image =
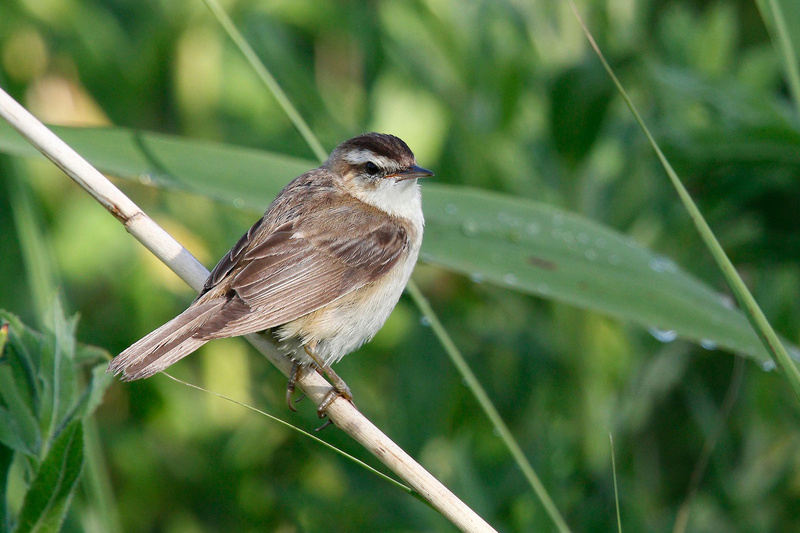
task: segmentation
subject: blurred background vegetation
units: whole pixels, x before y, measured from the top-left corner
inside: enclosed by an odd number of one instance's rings
[[[468,185],[528,198],[582,214],[667,257],[723,293],[726,287],[640,131],[606,77],[566,2],[427,2],[228,1],[224,6],[326,147],[366,130],[386,131],[402,136],[441,183]],[[483,383],[573,531],[609,531],[617,526],[609,433],[613,433],[623,530],[669,532],[690,495],[688,531],[797,531],[800,527],[800,438],[798,408],[781,376],[726,352],[652,334],[639,326],[471,279],[422,263],[413,275]],[[786,339],[800,343],[800,125],[778,56],[755,3],[743,0],[614,1],[578,3],[595,37],[771,322]],[[78,489],[65,531],[163,531],[439,531],[452,527],[431,509],[328,450],[234,404],[159,377],[140,382],[111,385],[95,416],[94,477],[111,480],[102,503],[86,482]],[[55,124],[124,126],[246,146],[313,160],[313,154],[200,1],[11,0],[4,2],[0,19],[0,84],[42,120]],[[115,354],[186,307],[194,295],[51,163],[2,157],[0,161],[0,306],[41,330],[45,321],[37,301],[50,299],[24,262],[20,232],[38,230],[67,314],[78,313],[77,339]],[[366,415],[500,531],[552,530],[550,521],[411,301],[404,298],[375,340],[337,365]],[[210,268],[261,213],[189,193],[120,181],[121,188]],[[265,409],[308,429],[318,424],[310,402],[291,415],[283,401],[285,380],[240,338],[211,343],[173,369],[175,375]],[[709,462],[693,493],[692,477],[708,440],[723,425]],[[327,429],[322,437],[372,464],[376,463],[338,431]],[[11,207],[17,194],[30,199],[31,228],[21,229]],[[736,395],[728,417],[722,406],[731,384]]]

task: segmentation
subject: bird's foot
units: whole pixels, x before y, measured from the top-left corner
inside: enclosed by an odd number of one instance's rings
[[[327,409],[339,396],[350,402],[355,407],[353,400],[353,396],[349,388],[342,378],[337,375],[330,366],[320,359],[309,346],[304,346],[305,351],[314,362],[319,372],[324,374],[329,380],[332,385],[333,389],[327,393],[318,406],[317,413],[319,418],[325,418]],[[323,429],[327,424],[318,429]]]
[[[349,388],[343,379],[336,374],[329,365],[324,365],[319,368],[329,379],[333,387],[325,396],[318,406],[317,413],[319,418],[325,418],[327,409],[339,397],[345,399],[355,406],[353,400],[353,396]]]
[[[342,378],[333,371],[329,365],[320,365],[315,369],[320,373],[326,375],[332,384],[332,388],[325,396],[318,406],[317,411],[318,417],[322,419],[326,417],[326,412],[330,405],[340,396],[353,404],[353,396],[349,388]],[[296,390],[296,383],[304,367],[301,363],[295,362],[290,373],[286,388],[286,402],[290,410],[297,412],[297,408],[293,405],[303,399],[305,395],[293,401],[293,395]],[[331,423],[326,423],[317,430],[325,429]]]

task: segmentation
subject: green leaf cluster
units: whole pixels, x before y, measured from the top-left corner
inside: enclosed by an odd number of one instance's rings
[[[104,371],[104,351],[75,342],[76,319],[66,319],[59,307],[55,307],[51,329],[44,333],[32,330],[13,314],[0,310],[2,338],[0,345],[0,506],[2,518],[0,531],[18,533],[59,531],[82,471],[84,460],[83,420],[92,414],[100,403],[109,380]],[[89,368],[88,383],[84,372]]]

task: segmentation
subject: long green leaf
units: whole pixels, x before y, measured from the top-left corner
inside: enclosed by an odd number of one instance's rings
[[[765,22],[783,65],[787,80],[792,91],[796,109],[800,115],[800,3],[795,0],[755,0]]]
[[[262,207],[262,199],[274,197],[289,178],[318,165],[312,162],[257,150],[197,141],[188,141],[172,136],[142,132],[120,128],[74,128],[52,127],[53,131],[96,167],[110,174],[135,179],[147,184],[191,190],[220,200],[233,202],[244,207]],[[0,150],[13,155],[44,157],[4,121],[0,121]]]
[[[11,469],[14,453],[10,448],[4,446],[0,446],[0,533],[7,533],[11,531],[12,521],[10,515],[7,495],[8,489],[7,482],[10,469]]]
[[[41,465],[34,480],[26,494],[15,533],[42,533],[58,531],[65,517],[72,490],[78,480],[83,462],[83,445],[82,424],[80,420],[75,420],[68,424],[57,438]]]
[[[0,310],[0,322],[7,324],[8,339],[0,366],[0,443],[16,451],[32,456],[38,455],[43,441],[39,422],[37,418],[40,397],[34,359],[43,341],[41,336],[29,329],[15,316]]]
[[[596,310],[666,332],[665,338],[677,336],[747,355],[767,364],[769,354],[730,299],[720,295],[667,258],[651,252],[617,232],[578,215],[548,205],[485,191],[430,182],[423,184],[426,227],[422,259],[482,281]],[[255,150],[179,139],[170,136],[117,129],[84,129],[56,128],[56,132],[100,169],[111,174],[154,181],[160,185],[191,190],[223,201],[262,210],[289,179],[317,164]],[[0,124],[0,150],[20,155],[32,155],[31,148],[12,131]]]
[[[557,299],[585,308],[597,310],[663,331],[667,338],[671,332],[709,346],[714,344],[766,361],[767,355],[746,320],[729,299],[715,292],[666,257],[655,254],[615,231],[577,215],[546,205],[483,191],[464,189],[450,190],[429,186],[425,195],[427,221],[423,257],[427,260],[468,275],[475,281],[491,282],[524,292]]]
[[[10,194],[10,202],[16,233],[18,237],[25,267],[28,285],[38,318],[45,316],[50,301],[57,285],[54,275],[50,257],[41,232],[41,218],[34,203],[27,183],[17,174],[15,165],[3,165],[2,169]]]

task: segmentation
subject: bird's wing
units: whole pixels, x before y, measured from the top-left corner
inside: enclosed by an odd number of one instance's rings
[[[302,209],[277,223],[267,215],[253,226],[212,271],[202,292],[187,310],[166,324],[144,337],[117,356],[109,366],[109,372],[124,373],[124,380],[144,378],[162,370],[189,354],[210,339],[248,334],[277,326],[307,314],[380,277],[394,266],[410,241],[404,227],[389,217],[364,209],[353,210],[341,202],[331,202],[315,208],[313,212]]]
[[[380,213],[362,209],[355,211],[340,207],[322,207],[311,217],[298,217],[279,226],[260,239],[262,228],[250,231],[215,268],[209,278],[206,291],[230,300],[194,333],[196,337],[215,338],[242,335],[278,326],[307,314],[379,278],[393,267],[410,243],[405,228],[395,220]],[[202,294],[198,301],[205,299]]]

